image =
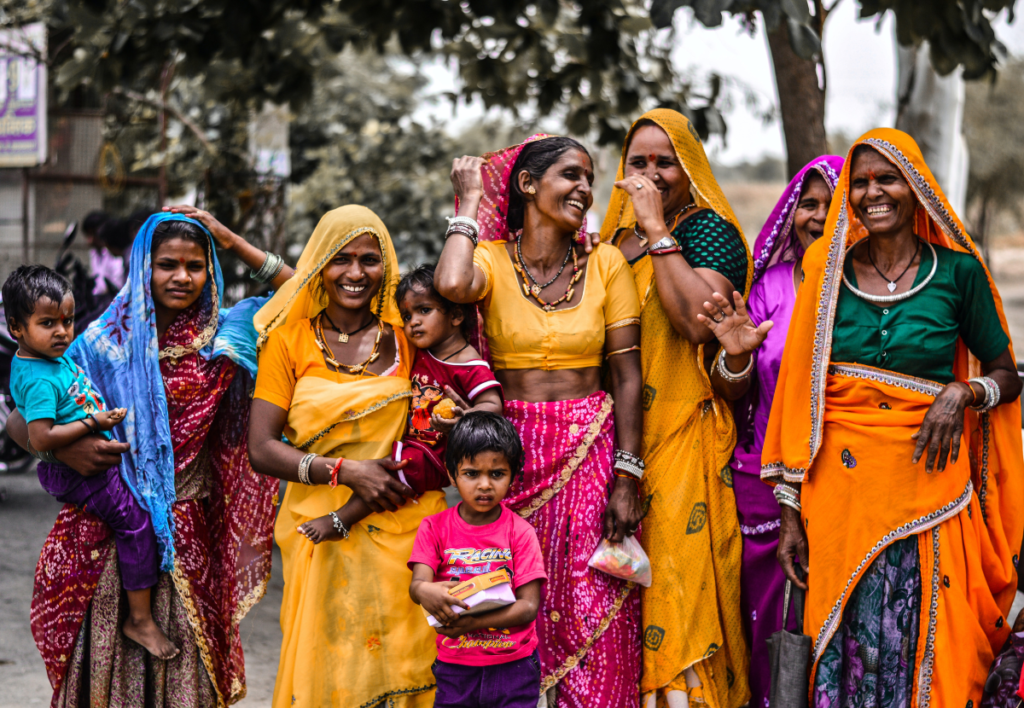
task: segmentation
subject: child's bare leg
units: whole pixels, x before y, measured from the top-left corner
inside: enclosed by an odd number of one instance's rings
[[[180,649],[168,639],[153,619],[151,609],[151,589],[147,588],[140,590],[132,590],[126,591],[129,605],[129,616],[122,628],[126,636],[141,645],[157,658],[168,661],[178,655]]]
[[[335,530],[333,518],[329,514],[304,523],[296,529],[315,544],[329,540],[337,540],[342,538],[341,534]],[[351,530],[354,524],[370,515],[373,511],[361,498],[354,494],[340,509],[335,512],[347,530]]]

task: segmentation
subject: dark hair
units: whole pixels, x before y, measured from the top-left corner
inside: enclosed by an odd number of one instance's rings
[[[554,163],[566,152],[571,149],[580,150],[590,158],[589,152],[580,142],[568,137],[559,136],[539,140],[526,144],[516,159],[511,172],[509,186],[509,203],[506,218],[508,229],[513,232],[523,229],[525,214],[525,196],[518,185],[518,175],[525,170],[534,180],[539,180]]]
[[[109,248],[118,252],[122,252],[130,247],[132,243],[132,236],[126,220],[112,218],[100,226],[97,236],[100,242]]]
[[[435,264],[422,264],[401,278],[396,288],[395,295],[395,302],[400,305],[405,296],[412,292],[425,292],[440,305],[442,310],[446,313],[457,311],[464,315],[463,326],[468,320],[465,309],[460,305],[449,300],[440,294],[434,286]]]
[[[82,222],[82,228],[85,233],[97,235],[100,228],[112,219],[111,215],[99,210],[94,210],[86,215]]]
[[[628,151],[633,139],[640,128],[647,126],[654,126],[664,130],[661,126],[651,119],[647,118],[642,118],[635,122],[627,136],[623,151],[623,160],[628,153]]]
[[[503,454],[509,463],[512,479],[522,475],[524,460],[524,453],[520,437],[513,425],[503,417],[495,413],[486,411],[473,411],[464,415],[451,432],[448,439],[445,459],[445,463],[450,476],[454,481],[460,463],[467,459],[471,459],[483,452],[494,452]]]
[[[24,265],[19,267],[9,275],[2,287],[2,295],[8,327],[13,320],[25,326],[34,312],[36,303],[44,297],[59,305],[65,296],[72,293],[71,286],[67,280],[50,268],[40,265]]]
[[[162,221],[154,230],[151,246],[151,254],[155,253],[159,246],[173,239],[180,239],[192,242],[198,245],[208,257],[208,250],[210,246],[210,239],[200,227],[188,221],[178,220]]]

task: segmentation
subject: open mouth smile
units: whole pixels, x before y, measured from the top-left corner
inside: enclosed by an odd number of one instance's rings
[[[582,212],[585,210],[585,206],[583,202],[573,199],[567,200],[568,205],[576,208]]]
[[[357,294],[362,292],[366,289],[365,285],[358,286],[352,285],[341,285],[341,287],[344,291]]]
[[[894,210],[892,205],[874,205],[866,208],[867,215],[872,216],[879,216],[887,214]]]

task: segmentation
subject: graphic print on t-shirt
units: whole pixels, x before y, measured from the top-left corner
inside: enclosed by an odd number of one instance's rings
[[[433,408],[445,397],[441,384],[425,373],[414,372],[411,378],[413,394],[410,407],[407,436],[431,445],[435,445],[440,437],[440,433],[432,429],[430,419]]]
[[[445,564],[440,580],[463,582],[477,575],[483,575],[503,568],[512,580],[512,586],[515,587],[514,572],[511,566],[512,552],[510,548],[490,547],[486,548],[463,547],[444,549]],[[488,629],[466,634],[454,639],[445,637],[440,640],[443,647],[453,650],[476,649],[506,650],[514,648],[517,643],[509,629]]]

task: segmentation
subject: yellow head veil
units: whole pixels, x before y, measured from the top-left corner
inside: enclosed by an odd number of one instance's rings
[[[399,278],[397,257],[389,233],[380,218],[368,208],[357,205],[349,205],[332,210],[322,217],[300,256],[295,273],[257,313],[254,318],[254,325],[258,333],[258,348],[262,346],[270,332],[282,325],[315,316],[327,305],[324,299],[316,296],[311,286],[320,272],[338,252],[354,239],[364,234],[373,234],[379,242],[384,266],[384,276],[380,291],[372,302],[373,311],[387,323],[400,328],[402,323],[394,297]]]
[[[651,121],[663,129],[672,142],[677,158],[690,179],[696,203],[699,207],[711,209],[735,227],[743,238],[742,228],[714,176],[697,132],[688,119],[679,112],[670,109],[658,108],[643,114],[632,126],[624,142],[618,170],[616,176],[616,181],[623,179],[626,154],[626,148],[640,121]],[[636,221],[630,196],[623,189],[614,188],[600,233],[602,240],[609,241],[619,229],[632,227]],[[753,269],[748,266],[746,287],[743,292],[748,292]],[[750,255],[747,245],[748,259]]]

